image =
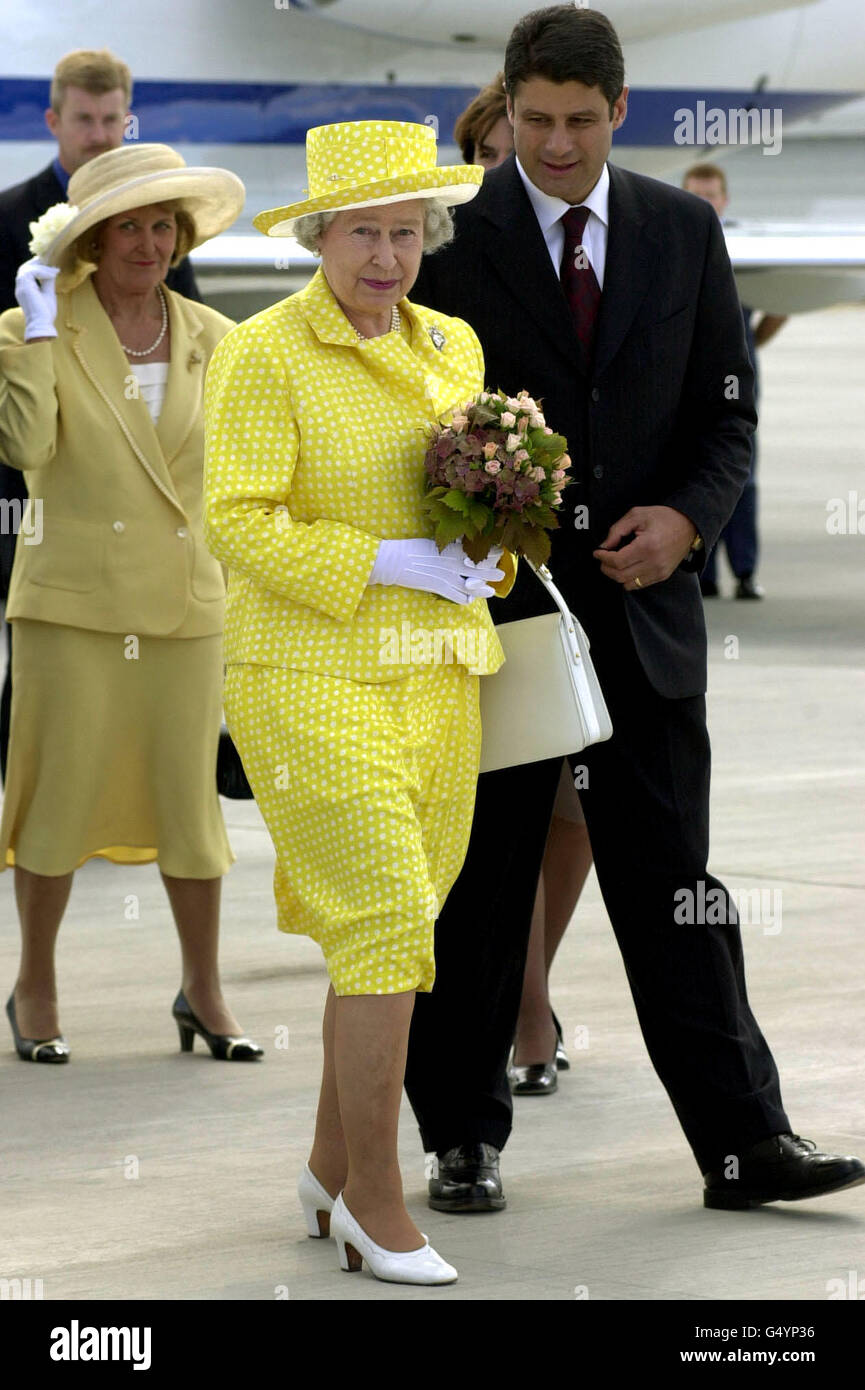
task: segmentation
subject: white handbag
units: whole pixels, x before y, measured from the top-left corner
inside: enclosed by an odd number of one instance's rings
[[[496,631],[507,659],[497,673],[481,677],[480,702],[482,730],[481,773],[569,754],[611,737],[612,723],[589,652],[589,641],[579,622],[570,612],[547,567],[528,563],[557,605],[559,612],[497,625]]]

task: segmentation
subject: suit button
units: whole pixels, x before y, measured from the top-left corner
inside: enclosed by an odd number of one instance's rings
[[[593,402],[597,402],[600,397],[600,393],[598,387],[593,387],[591,391],[591,398]]]
[[[125,525],[121,520],[116,520],[113,524],[113,529],[117,534],[122,533],[125,529]]]
[[[603,477],[604,473],[604,469],[602,465],[595,465],[592,470],[594,478],[599,479]]]
[[[177,536],[181,538],[186,538],[188,534],[188,529],[185,527],[178,527],[176,531]]]

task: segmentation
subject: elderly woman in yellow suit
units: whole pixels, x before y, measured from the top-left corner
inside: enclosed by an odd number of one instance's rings
[[[414,994],[434,987],[434,921],[461,867],[468,842],[479,758],[478,675],[495,672],[504,658],[484,599],[514,582],[512,557],[474,567],[457,544],[439,555],[422,510],[426,428],[484,386],[481,350],[470,327],[407,300],[423,254],[452,235],[448,205],[473,197],[484,173],[478,166],[436,167],[435,136],[426,125],[370,120],[319,127],[307,134],[309,197],[302,203],[261,213],[254,225],[273,236],[294,234],[323,261],[306,289],[234,328],[215,353],[206,384],[205,535],[230,572],[226,638],[226,717],[276,849],[275,892],[279,929],[311,935],[323,950],[331,982],[323,1021],[324,1065],[314,1144],[299,1186],[310,1235],[334,1235],[343,1270],[367,1265],[380,1279],[419,1284],[451,1283],[457,1272],[433,1251],[405,1210],[397,1154],[397,1126]]]
[[[93,158],[71,177],[68,205],[57,205],[33,226],[38,258],[20,268],[15,291],[21,307],[0,317],[0,457],[24,471],[30,497],[13,571],[6,616],[14,623],[11,738],[0,838],[0,869],[13,864],[22,935],[21,969],[7,1009],[18,1053],[26,1061],[67,1062],[70,1050],[59,1028],[53,949],[76,867],[95,855],[129,865],[158,861],[182,943],[182,988],[173,1009],[185,1051],[200,1032],[218,1059],[257,1059],[262,1049],[245,1037],[220,993],[217,958],[220,883],[232,860],[215,786],[215,764],[221,709],[224,580],[201,534],[203,443],[202,390],[207,361],[232,321],[168,291],[162,283],[171,263],[234,221],[243,204],[244,185],[228,170],[187,168],[180,155],[164,145],[129,145]]]

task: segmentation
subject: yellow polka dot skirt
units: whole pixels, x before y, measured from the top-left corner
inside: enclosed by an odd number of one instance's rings
[[[434,922],[461,868],[467,849],[474,805],[481,736],[477,678],[460,665],[417,668],[404,679],[385,683],[366,683],[305,671],[241,664],[227,667],[225,717],[276,850],[274,886],[279,930],[309,935],[320,944],[336,995],[388,994],[432,989],[435,977]]]

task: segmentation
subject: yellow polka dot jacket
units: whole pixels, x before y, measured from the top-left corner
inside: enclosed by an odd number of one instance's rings
[[[399,586],[367,586],[380,540],[432,536],[420,506],[425,488],[424,458],[429,424],[484,388],[480,342],[468,324],[401,300],[403,331],[361,341],[333,295],[320,267],[305,289],[240,324],[227,334],[214,354],[205,382],[205,537],[212,553],[230,569],[225,639],[225,663],[255,663],[373,682],[401,679],[419,664],[459,662],[476,674],[491,674],[503,663],[503,652],[483,598],[461,606],[439,596]],[[499,564],[507,573],[496,590],[502,597],[513,585],[516,562],[507,552]]]

